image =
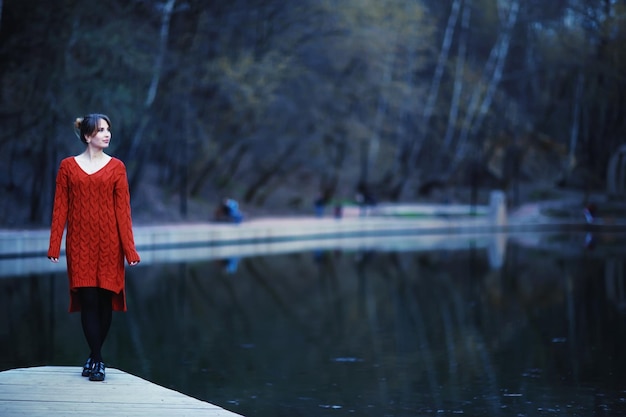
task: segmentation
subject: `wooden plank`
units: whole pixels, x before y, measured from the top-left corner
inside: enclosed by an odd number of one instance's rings
[[[159,386],[143,379],[113,368],[108,368],[105,382],[93,382],[81,376],[79,367],[47,367],[21,368],[0,372],[0,416],[29,416],[33,417],[61,415],[65,416],[86,415],[97,417],[104,416],[110,417],[121,416],[180,416],[235,417],[239,415],[217,406],[185,395],[179,392]]]

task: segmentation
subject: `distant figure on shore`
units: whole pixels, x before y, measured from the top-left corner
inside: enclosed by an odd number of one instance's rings
[[[59,262],[61,241],[66,227],[66,250],[70,297],[69,312],[81,312],[81,324],[90,352],[82,370],[82,375],[93,381],[103,381],[105,377],[105,366],[101,350],[111,325],[113,311],[126,311],[124,258],[132,267],[141,261],[135,247],[132,226],[129,189],[125,165],[122,161],[104,153],[111,140],[110,119],[104,114],[89,114],[76,120],[74,126],[78,137],[86,146],[85,151],[79,155],[62,159],[57,173],[49,245],[47,256],[54,263]]]
[[[328,201],[324,194],[320,192],[314,201],[314,209],[316,217],[320,217],[320,218],[324,216],[325,208],[328,203]]]
[[[214,220],[220,222],[225,222],[240,223],[243,219],[243,214],[240,210],[239,205],[236,200],[229,198],[224,198],[221,202],[216,209],[214,215]]]
[[[365,182],[360,181],[356,186],[356,190],[355,201],[359,205],[360,209],[360,215],[363,216],[367,215],[368,209],[376,205],[376,200],[373,194]]]
[[[336,202],[334,206],[334,215],[335,219],[341,219],[343,216],[343,207],[341,203],[342,202]]]

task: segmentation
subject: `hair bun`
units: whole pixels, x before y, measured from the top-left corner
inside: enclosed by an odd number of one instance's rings
[[[84,119],[85,118],[80,117],[78,118],[76,118],[73,124],[74,128],[74,132],[77,137],[82,140],[80,132],[82,123]]]

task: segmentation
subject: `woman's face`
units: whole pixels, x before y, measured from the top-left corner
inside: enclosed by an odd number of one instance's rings
[[[87,138],[89,145],[98,148],[103,149],[108,147],[111,137],[111,133],[109,124],[103,119],[99,119],[98,123],[98,127],[91,137]]]

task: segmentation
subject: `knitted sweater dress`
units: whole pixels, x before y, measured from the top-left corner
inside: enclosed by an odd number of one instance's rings
[[[57,174],[49,246],[48,257],[58,258],[64,230],[67,224],[66,243],[66,253],[70,295],[69,312],[81,311],[81,306],[77,291],[78,287],[99,287],[113,292],[112,307],[114,311],[126,311],[124,258],[129,262],[139,262],[140,258],[135,248],[132,226],[129,189],[125,165],[119,159],[113,158],[101,169],[89,175],[78,165],[73,156],[62,160]]]

